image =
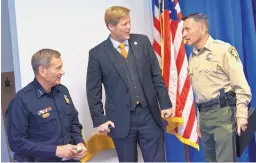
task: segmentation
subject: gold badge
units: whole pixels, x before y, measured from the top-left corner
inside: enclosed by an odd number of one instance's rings
[[[41,116],[44,118],[46,118],[50,116],[50,113],[48,112],[44,114]]]
[[[234,56],[237,61],[240,61],[238,53],[236,49],[234,48],[236,47],[231,46],[229,49],[229,53],[233,56]]]
[[[70,104],[70,101],[66,95],[64,95],[64,98],[67,104]]]

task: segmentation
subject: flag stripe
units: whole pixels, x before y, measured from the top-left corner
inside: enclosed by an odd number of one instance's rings
[[[160,31],[160,21],[156,18],[154,18],[154,27],[159,33]]]
[[[189,91],[189,87],[190,85],[189,81],[189,77],[187,76],[185,84],[183,88],[180,96],[180,101],[181,105],[180,108],[181,106],[180,110],[183,111],[185,104],[186,103]]]
[[[155,51],[157,54],[158,55],[161,57],[161,48],[157,41],[155,40],[154,39],[153,46],[153,47]]]
[[[174,41],[177,29],[178,25],[178,22],[176,21],[171,21],[170,27],[171,31],[173,38],[172,36],[172,41]]]
[[[193,123],[187,123],[186,127],[184,131],[183,137],[187,139],[189,139],[191,134],[192,129],[194,124],[192,124],[195,123],[195,112],[194,103],[193,103],[190,110],[191,110],[191,111],[188,118],[188,122],[193,122]]]
[[[184,44],[181,43],[181,47],[179,51],[178,52],[176,63],[177,67],[178,75],[180,74],[183,64],[185,57],[184,52],[185,54],[185,49]]]

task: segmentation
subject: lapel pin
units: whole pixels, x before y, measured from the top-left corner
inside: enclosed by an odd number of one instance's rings
[[[137,45],[137,42],[135,40],[134,45]]]

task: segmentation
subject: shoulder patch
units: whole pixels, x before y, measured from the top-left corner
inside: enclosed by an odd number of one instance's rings
[[[233,46],[231,46],[228,50],[230,54],[234,57],[236,57],[234,58],[238,61],[240,61],[238,53],[235,47]]]

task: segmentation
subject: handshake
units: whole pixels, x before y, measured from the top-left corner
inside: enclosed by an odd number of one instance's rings
[[[72,159],[76,160],[80,160],[86,155],[86,151],[87,151],[83,143],[80,143],[76,145],[66,144],[68,145],[57,146],[56,155],[57,157],[62,158],[62,161],[64,161]]]

